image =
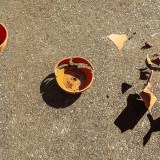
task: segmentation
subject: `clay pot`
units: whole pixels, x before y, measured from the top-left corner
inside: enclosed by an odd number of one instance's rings
[[[7,43],[8,37],[8,32],[6,28],[3,24],[0,23],[0,52],[3,51],[3,50],[5,47]]]
[[[81,57],[75,57],[73,58],[67,58],[60,61],[55,65],[54,71],[58,85],[65,91],[72,94],[76,94],[81,93],[89,88],[91,85],[92,84],[94,75],[93,74],[93,67],[91,63],[87,60]]]

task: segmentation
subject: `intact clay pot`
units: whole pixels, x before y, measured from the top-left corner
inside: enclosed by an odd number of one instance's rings
[[[8,33],[6,27],[2,24],[0,22],[0,52],[2,52],[5,47],[7,43],[8,37]]]
[[[73,58],[67,58],[62,60],[57,63],[54,69],[55,77],[56,75],[56,80],[59,86],[65,91],[72,94],[76,94],[81,93],[86,90],[90,87],[93,81],[93,76],[94,78],[93,71],[93,67],[91,63],[87,60],[81,57],[75,57]]]

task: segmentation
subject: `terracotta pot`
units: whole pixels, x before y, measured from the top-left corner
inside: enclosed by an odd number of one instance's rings
[[[6,28],[3,24],[0,23],[0,52],[3,51],[3,50],[5,47],[7,43],[8,37],[8,32]]]
[[[60,61],[55,65],[54,71],[58,85],[65,91],[72,94],[76,94],[81,93],[89,88],[91,85],[92,84],[94,75],[93,74],[93,67],[91,63],[87,60],[81,57],[75,57],[73,58],[67,58]]]

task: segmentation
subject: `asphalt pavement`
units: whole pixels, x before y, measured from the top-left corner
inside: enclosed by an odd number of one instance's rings
[[[149,55],[160,53],[160,0],[154,0],[81,0],[0,0],[0,22],[6,26],[9,34],[7,45],[5,49],[0,55],[0,159],[3,160],[156,160],[160,159],[160,75],[160,71],[154,71],[152,82],[152,90],[157,99],[152,109],[151,113],[146,109],[142,100],[140,100],[139,94],[147,80],[146,73],[150,71],[145,62],[147,53]],[[80,95],[70,95],[62,91],[57,85],[53,71],[55,65],[60,59],[77,56],[84,57],[93,64],[95,77],[93,83],[89,89]],[[124,44],[123,48],[120,52],[113,43],[107,36],[113,34],[126,34],[128,39]],[[153,47],[150,48],[141,48],[147,43]]]

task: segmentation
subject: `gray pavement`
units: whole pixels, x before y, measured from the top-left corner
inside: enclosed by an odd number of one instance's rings
[[[160,128],[155,124],[159,125],[160,109],[160,72],[154,72],[153,83],[153,92],[158,99],[153,108],[151,114],[153,119],[157,119],[153,125],[158,131],[153,133],[149,136],[145,136],[150,128],[150,123],[147,115],[149,112],[145,110],[143,103],[137,100],[138,94],[141,90],[146,82],[145,78],[140,79],[140,70],[146,67],[145,60],[147,54],[160,53],[160,0],[90,0],[67,0],[0,0],[0,22],[5,24],[9,33],[9,38],[7,46],[0,56],[0,159],[5,160],[85,160],[160,160]],[[93,65],[95,69],[95,78],[91,88],[79,96],[71,96],[62,92],[56,85],[53,73],[54,65],[63,58],[71,57],[74,56],[80,56],[89,60]],[[120,53],[115,46],[106,36],[112,33],[121,34],[126,34],[133,37],[125,43],[123,49]],[[122,86],[123,82],[132,85],[126,92],[122,94]],[[154,47],[144,50],[140,49],[146,42]],[[144,138],[146,145],[142,146]]]

